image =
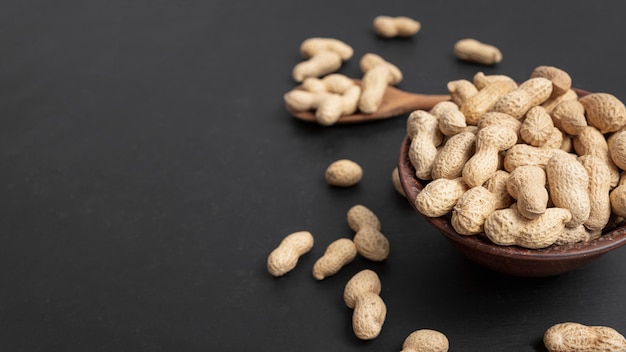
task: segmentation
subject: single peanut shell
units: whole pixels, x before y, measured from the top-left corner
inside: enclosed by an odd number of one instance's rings
[[[541,104],[549,98],[552,91],[552,82],[546,78],[540,77],[535,78],[531,78],[521,84],[515,89],[503,96],[495,102],[491,110],[492,111],[507,113],[515,118],[520,119],[524,116],[529,109],[533,107]]]
[[[353,239],[359,254],[365,258],[374,261],[383,261],[388,257],[390,248],[388,239],[377,229],[369,227],[365,227],[356,232]]]
[[[503,170],[497,170],[495,174],[485,183],[485,188],[495,195],[496,203],[494,208],[499,209],[507,208],[513,204],[514,200],[511,196],[507,189],[507,185],[508,179],[510,175],[507,171]]]
[[[436,155],[432,165],[431,175],[432,179],[444,178],[451,179],[461,177],[463,168],[467,161],[474,155],[476,136],[473,132],[463,132],[450,137]]]
[[[569,227],[575,227],[586,222],[588,220],[590,212],[590,199],[588,190],[589,180],[589,176],[585,168],[574,156],[565,154],[558,153],[551,157],[546,166],[546,173],[550,196],[552,201],[556,207],[567,209],[571,212],[571,220],[565,225]]]
[[[355,185],[362,179],[363,171],[359,164],[353,161],[346,159],[341,159],[331,163],[327,168],[325,172],[325,180],[330,185],[338,187],[350,187]]]
[[[505,75],[486,75],[482,72],[479,72],[474,75],[473,80],[474,85],[480,90],[490,84],[497,81],[505,81],[516,86],[517,86],[517,82],[510,77]]]
[[[611,94],[605,93],[591,93],[579,99],[580,103],[584,106],[588,124],[597,128],[603,133],[614,132],[619,130],[626,126],[626,107],[623,102]]]
[[[313,235],[307,231],[299,231],[288,235],[283,239],[278,247],[272,251],[268,257],[267,264],[267,268],[270,274],[277,277],[285,274],[295,268],[298,261],[299,257],[311,250],[314,243]]]
[[[607,352],[621,352],[626,351],[626,338],[614,329],[609,327],[601,326],[586,326],[578,323],[570,322],[566,322],[553,325],[544,333],[543,340],[545,346],[549,352],[598,352],[602,351]]]
[[[482,116],[487,112],[491,110],[494,105],[499,99],[517,88],[516,84],[506,81],[497,81],[488,85],[470,97],[466,99],[464,103],[460,106],[461,112],[466,116],[467,124],[476,125]]]
[[[377,16],[373,21],[373,29],[377,35],[384,38],[405,37],[409,37],[418,33],[421,28],[421,23],[409,17],[403,16],[398,16],[394,17],[390,16]]]
[[[327,248],[323,256],[316,261],[313,267],[312,272],[315,279],[322,280],[327,277],[335,274],[343,267],[354,260],[357,254],[356,246],[352,240],[345,238],[341,238],[331,243]]]
[[[476,152],[466,163],[462,171],[462,177],[464,181],[470,188],[483,185],[499,168],[500,162],[500,157],[499,152],[507,150],[517,143],[517,135],[514,130],[498,126],[488,126],[478,131],[476,142]]]
[[[588,192],[590,201],[590,211],[588,219],[584,223],[585,227],[592,231],[597,230],[601,230],[605,227],[609,220],[611,215],[611,205],[609,195],[611,189],[610,178],[610,170],[607,164],[601,158],[591,155],[586,155],[578,158],[578,160],[587,171],[589,178]]]
[[[552,66],[547,66],[543,65],[535,68],[532,72],[530,78],[541,77],[548,79],[552,82],[553,87],[551,97],[555,97],[560,96],[564,94],[571,89],[572,80],[569,74],[565,71],[556,67]]]
[[[460,176],[459,178],[451,179],[442,178],[434,180],[429,183],[418,193],[414,202],[416,209],[422,214],[428,217],[439,217],[451,212],[454,206],[458,200],[468,188]]]
[[[507,182],[507,189],[510,195],[517,200],[517,210],[522,216],[528,219],[535,219],[546,212],[549,196],[546,187],[546,174],[542,167],[530,165],[528,166],[520,166],[511,172]]]
[[[449,342],[447,337],[442,333],[438,331],[429,329],[421,329],[413,332],[407,337],[403,343],[401,352],[447,352],[449,349]]]
[[[375,213],[365,206],[358,204],[360,205],[355,205],[350,208],[347,213],[347,221],[349,226],[353,231],[357,232],[364,228],[372,228],[377,230],[381,230],[381,223],[379,219],[375,214]]]
[[[385,320],[387,311],[386,306],[381,297],[376,294],[370,292],[366,292],[357,299],[357,302],[353,312],[352,321],[353,330],[356,337],[362,340],[370,340],[376,338],[380,333]]]
[[[483,232],[483,227],[485,220],[492,212],[496,210],[496,196],[484,187],[478,186],[466,191],[459,199],[455,205],[452,212],[451,224],[457,233],[464,235],[473,235]]]
[[[301,55],[305,58],[309,58],[323,51],[328,51],[337,52],[343,61],[345,61],[351,58],[353,54],[353,50],[351,46],[340,40],[333,38],[312,37],[305,40],[301,43],[300,50]]]
[[[477,87],[471,82],[462,78],[461,80],[457,80],[451,81],[447,83],[447,88],[449,93],[451,97],[451,101],[455,103],[459,106],[461,106],[472,96],[478,92]]]
[[[341,57],[336,51],[321,51],[308,59],[297,64],[292,71],[292,77],[297,82],[301,82],[307,78],[312,77],[320,77],[338,70],[341,66],[343,62]]]
[[[415,110],[409,116],[407,122],[407,133],[413,136],[409,149],[408,155],[411,163],[415,170],[415,176],[423,180],[427,180],[431,179],[432,166],[438,152],[437,147],[443,142],[443,136],[438,127],[438,121],[433,115],[423,110]]]
[[[358,297],[366,293],[373,293],[377,295],[381,293],[381,283],[377,274],[372,270],[368,269],[364,269],[353,276],[345,285],[343,297],[345,304],[350,308],[354,308]]]
[[[552,135],[554,126],[551,116],[546,111],[542,106],[533,106],[526,114],[526,116],[520,127],[520,135],[527,144],[538,147],[545,145],[550,139]]]
[[[454,46],[454,54],[458,59],[486,65],[493,65],[500,62],[502,59],[502,54],[498,48],[492,45],[480,42],[471,38],[470,38],[457,41]]]
[[[623,170],[626,170],[626,128],[615,133],[608,138],[607,143],[609,151],[609,155],[616,166]]]

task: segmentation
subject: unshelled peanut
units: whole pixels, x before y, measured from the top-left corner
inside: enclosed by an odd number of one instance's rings
[[[456,232],[463,235],[473,235],[483,232],[483,226],[486,218],[496,210],[496,196],[483,186],[477,186],[465,191],[454,206],[452,212],[451,223]]]
[[[367,53],[361,58],[360,66],[363,73],[361,84],[361,95],[358,104],[358,109],[362,112],[367,114],[375,112],[379,107],[382,102],[385,90],[388,86],[397,84],[402,80],[403,76],[399,68],[388,62],[378,55],[371,53]]]
[[[572,155],[557,153],[550,158],[546,165],[546,172],[549,189],[550,197],[555,206],[569,210],[571,213],[571,218],[565,226],[574,227],[584,223],[588,220],[590,212],[590,200],[588,188],[589,184],[589,175],[583,165]]]
[[[327,248],[323,256],[316,261],[313,267],[312,272],[315,279],[322,280],[327,277],[335,274],[343,267],[354,260],[357,254],[356,246],[352,240],[345,238],[341,238],[331,243]]]
[[[422,214],[429,217],[440,217],[452,211],[459,198],[467,191],[468,187],[461,177],[453,179],[440,178],[430,182],[418,193],[414,202],[415,208]]]
[[[341,159],[331,163],[327,168],[325,172],[325,180],[330,185],[338,187],[350,187],[355,185],[363,178],[363,171],[360,165],[353,161],[348,159]]]
[[[487,65],[493,65],[500,62],[503,58],[500,50],[495,46],[481,42],[475,39],[469,38],[457,41],[454,46],[454,54],[458,59]]]
[[[407,16],[377,16],[373,21],[373,27],[376,34],[384,38],[403,37],[409,37],[418,33],[421,28],[421,23]]]
[[[579,99],[580,103],[584,106],[587,118],[588,124],[597,128],[603,133],[614,132],[619,130],[626,126],[626,107],[623,102],[613,95],[606,93],[591,93]]]
[[[492,108],[492,111],[507,113],[515,118],[520,119],[524,116],[529,109],[544,102],[550,97],[552,90],[552,82],[546,78],[540,77],[531,78],[522,83],[515,89],[503,96],[495,102]]]
[[[543,341],[545,346],[549,352],[598,352],[602,351],[607,352],[621,352],[626,351],[626,338],[614,329],[606,326],[588,326],[573,322],[566,322],[556,324],[547,329],[543,337]]]
[[[511,172],[507,181],[507,189],[510,195],[518,201],[516,203],[518,212],[527,219],[535,219],[545,213],[548,204],[549,196],[546,186],[546,173],[541,167],[532,165],[518,167]]]
[[[374,212],[365,206],[360,204],[352,206],[347,213],[347,221],[349,226],[353,231],[357,232],[364,228],[372,228],[377,230],[381,230],[381,223],[379,219]]]
[[[551,97],[555,97],[560,96],[564,94],[571,89],[572,81],[571,76],[565,71],[553,66],[549,66],[543,65],[535,68],[531,73],[530,78],[542,77],[548,79],[552,82],[553,87]]]
[[[436,117],[424,110],[416,110],[411,113],[407,120],[407,131],[411,138],[411,142],[409,150],[409,158],[411,163],[415,169],[415,173],[417,177],[423,180],[427,180],[431,179],[432,166],[437,154],[437,147],[443,142],[443,136],[438,127],[438,121]]]
[[[370,340],[376,338],[380,333],[386,317],[386,305],[379,295],[381,291],[381,283],[377,274],[373,270],[365,269],[356,274],[349,280],[345,286],[343,295],[345,304],[350,308],[354,309],[352,317],[352,322],[353,330],[357,338],[364,340]]]
[[[498,169],[500,157],[499,153],[510,148],[516,144],[518,138],[516,132],[510,129],[498,126],[489,126],[482,129],[477,133],[476,142],[476,152],[467,162],[462,171],[462,178],[469,187],[474,187],[483,185]]]
[[[430,329],[421,329],[413,332],[407,337],[403,343],[401,352],[447,352],[449,349],[449,342],[447,337],[442,333],[438,331]]]
[[[310,251],[314,243],[314,239],[311,233],[307,231],[299,231],[287,235],[281,242],[279,246],[270,253],[267,260],[267,268],[270,274],[277,277],[285,274],[295,268],[300,257],[309,251]]]

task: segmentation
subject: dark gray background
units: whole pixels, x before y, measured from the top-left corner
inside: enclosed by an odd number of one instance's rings
[[[477,72],[506,74],[523,81],[537,65],[553,65],[570,72],[577,87],[626,97],[625,4],[621,1],[263,1],[167,1],[3,0],[0,9],[0,350],[12,351],[397,351],[410,332],[424,327],[446,333],[453,351],[542,351],[541,336],[550,325],[565,321],[611,326],[625,334],[626,248],[610,253],[582,269],[555,278],[523,279],[496,274],[467,261],[393,190],[390,179],[405,130],[405,116],[369,124],[326,128],[293,120],[283,108],[282,95],[295,85],[289,73],[301,59],[297,50],[304,39],[315,36],[339,38],[354,47],[355,55],[340,71],[359,78],[358,59],[367,52],[375,52],[401,68],[405,76],[400,88],[421,93],[444,93],[447,81],[471,77]],[[364,204],[377,213],[392,247],[389,259],[381,264],[358,259],[336,275],[318,283],[310,273],[312,265],[332,240],[353,235],[345,220],[346,211],[354,204]],[[388,314],[381,336],[366,343],[353,337],[350,311],[341,300],[344,284],[352,275],[368,267],[381,277]],[[290,274],[276,280],[265,271],[266,257],[285,235],[298,230],[312,231],[317,243]],[[453,42],[468,36],[499,46],[505,59],[493,68],[458,62],[452,55]],[[409,40],[381,40],[372,33],[371,20],[381,14],[410,16],[422,22],[421,33]],[[323,172],[330,161],[347,157],[363,165],[364,177],[358,187],[335,190],[324,183]]]

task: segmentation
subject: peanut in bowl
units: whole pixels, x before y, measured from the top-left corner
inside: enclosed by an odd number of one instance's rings
[[[454,230],[449,214],[441,217],[430,217],[419,214],[436,229],[471,261],[494,271],[514,276],[529,277],[542,277],[559,275],[579,268],[595,260],[601,256],[626,244],[626,226],[623,222],[620,226],[604,231],[600,237],[590,241],[564,245],[552,245],[545,248],[535,249],[529,249],[514,245],[510,246],[504,246],[493,243],[484,234],[470,235],[461,235]],[[415,209],[414,200],[428,181],[418,179],[415,175],[415,170],[408,156],[410,144],[410,140],[408,136],[402,142],[399,156],[398,171],[401,184],[407,199]]]

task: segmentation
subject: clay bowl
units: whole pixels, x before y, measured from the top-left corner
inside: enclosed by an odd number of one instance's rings
[[[559,275],[581,267],[593,261],[607,252],[614,250],[626,244],[626,224],[605,233],[597,239],[588,242],[569,245],[553,246],[542,249],[527,249],[516,246],[502,246],[494,244],[483,234],[468,236],[458,234],[451,225],[450,216],[432,218],[421,215],[450,242],[470,260],[494,271],[514,276],[529,277],[542,277]],[[414,201],[417,195],[428,182],[415,178],[415,171],[409,159],[408,155],[410,140],[407,135],[402,143],[399,158],[398,168],[400,180],[407,199],[415,209]]]

